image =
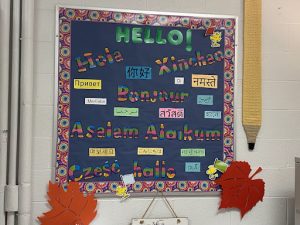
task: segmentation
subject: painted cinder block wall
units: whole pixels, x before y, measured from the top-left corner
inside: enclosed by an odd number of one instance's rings
[[[46,202],[46,194],[48,181],[53,177],[53,161],[54,157],[53,134],[54,84],[55,76],[54,72],[55,46],[55,4],[78,6],[101,7],[127,9],[165,11],[185,12],[189,13],[224,14],[239,16],[239,37],[237,83],[235,103],[236,109],[236,159],[249,161],[254,169],[261,165],[264,169],[260,176],[266,181],[266,190],[264,202],[259,204],[241,220],[238,211],[218,212],[219,196],[183,197],[170,198],[170,202],[179,216],[188,217],[191,225],[293,225],[294,209],[294,156],[300,156],[300,67],[299,59],[300,43],[300,15],[298,11],[300,4],[300,0],[263,0],[263,121],[262,128],[259,134],[255,151],[251,152],[247,150],[247,141],[241,123],[242,72],[243,8],[243,0],[100,0],[36,0],[34,48],[35,57],[34,62],[34,121],[32,175],[32,211],[33,215],[32,224],[38,224],[36,217],[49,209]],[[131,218],[140,218],[152,198],[132,198],[122,203],[117,198],[111,199],[99,199],[98,214],[92,225],[125,225],[130,223]],[[150,212],[149,217],[171,216],[163,201],[157,200]]]

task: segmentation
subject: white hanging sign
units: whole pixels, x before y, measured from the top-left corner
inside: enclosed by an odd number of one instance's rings
[[[188,225],[188,218],[157,218],[155,219],[132,219],[132,225]]]

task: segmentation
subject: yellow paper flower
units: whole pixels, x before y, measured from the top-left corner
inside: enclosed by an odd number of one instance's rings
[[[213,166],[215,165],[210,165],[209,167],[208,165],[208,170],[206,172],[207,175],[211,175],[216,173],[217,171],[217,169]]]
[[[128,198],[130,196],[127,192],[127,188],[126,186],[122,187],[124,186],[118,186],[116,189],[116,195],[119,196],[120,196],[124,199]]]
[[[210,37],[210,39],[212,43],[211,42],[211,47],[220,47],[220,44],[219,43],[222,39],[222,33],[220,32],[214,32]]]

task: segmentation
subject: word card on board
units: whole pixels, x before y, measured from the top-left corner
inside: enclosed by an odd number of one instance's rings
[[[149,12],[127,12],[103,10],[77,9],[61,7],[59,11],[57,68],[58,66],[57,140],[56,181],[62,184],[71,181],[79,182],[83,191],[97,193],[114,193],[121,181],[120,176],[124,174],[133,174],[135,182],[127,187],[130,192],[149,192],[155,190],[168,192],[179,191],[215,191],[219,190],[214,181],[222,172],[217,163],[224,167],[231,162],[234,156],[233,102],[234,92],[236,19],[228,17],[205,17],[194,15],[177,15]]]

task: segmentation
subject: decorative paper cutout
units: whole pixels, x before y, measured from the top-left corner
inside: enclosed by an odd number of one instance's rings
[[[214,47],[219,47],[221,46],[220,43],[222,39],[222,33],[220,32],[214,32],[210,37],[211,43],[211,47],[216,48]]]
[[[168,74],[175,72],[179,70],[184,72],[185,71],[198,68],[199,67],[205,67],[221,62],[224,58],[224,53],[220,50],[203,55],[202,55],[200,51],[196,50],[195,54],[191,55],[188,57],[176,59],[176,57],[175,56],[165,57],[161,59],[156,59],[155,63],[160,66],[159,75],[163,75]]]
[[[116,29],[116,42],[127,44],[131,42],[133,44],[143,44],[141,43],[150,44],[155,44],[164,45],[168,44],[176,46],[183,44],[186,44],[186,48],[185,46],[186,51],[192,51],[192,45],[191,47],[192,37],[192,31],[189,29],[184,32],[177,29],[173,29],[168,32],[165,33],[161,27],[157,27],[154,32],[156,38],[150,38],[150,37],[146,35],[144,37],[143,33],[147,34],[149,35],[151,31],[150,32],[150,27],[146,27],[144,28],[140,26],[138,27],[130,27],[118,26]],[[185,42],[187,43],[184,43],[184,39],[183,37],[184,35],[186,37]]]
[[[216,75],[212,75],[196,74],[192,74],[192,87],[203,88],[215,88],[215,90],[218,86],[218,76]]]
[[[103,156],[107,157],[111,156],[115,156],[115,148],[89,148],[89,156],[92,157],[99,157]]]
[[[212,180],[214,180],[219,177],[218,171],[222,173],[223,173],[227,170],[228,166],[228,164],[222,161],[217,158],[216,158],[213,165],[209,165],[208,168],[208,170],[206,172],[207,175],[209,175],[209,179]]]
[[[116,195],[122,197],[122,200],[125,200],[130,197],[130,194],[127,193],[127,187],[125,186],[118,186],[116,189]]]
[[[240,209],[241,218],[256,205],[258,201],[263,201],[265,182],[261,179],[252,179],[255,175],[262,171],[262,169],[260,166],[253,175],[249,177],[251,170],[250,165],[246,162],[234,161],[228,168],[224,174],[217,180],[215,182],[222,187],[221,202],[219,208],[236,208]]]
[[[209,179],[212,180],[214,180],[219,177],[218,172],[217,174],[217,169],[213,166],[215,165],[210,165],[209,164],[208,169],[206,172],[207,175],[209,175]]]
[[[82,181],[86,181],[94,178],[103,177],[107,178],[113,174],[118,174],[120,171],[120,164],[118,160],[110,161],[108,160],[100,164],[99,162],[96,167],[92,167],[87,165],[87,167],[80,167],[82,166],[76,164],[70,165],[70,167],[68,173],[69,177],[69,181],[73,181],[77,182]]]
[[[135,183],[134,175],[132,174],[126,174],[124,175],[120,175],[121,178],[123,183],[125,186],[130,185]]]
[[[63,187],[58,185],[59,184],[49,182],[48,193],[49,198],[48,203],[51,205],[52,209],[44,214],[38,218],[42,225],[88,225],[95,217],[97,212],[96,210],[97,202],[94,198],[93,194],[88,195],[84,197],[83,193],[80,192],[80,187],[79,183],[71,182],[68,185],[67,191],[64,191]]]
[[[254,149],[257,136],[262,124],[262,30],[262,0],[244,0],[244,16],[243,31],[244,35],[243,52],[243,84],[242,91],[243,89],[242,102],[242,123],[246,134],[249,151]]]
[[[116,189],[116,194],[117,196],[121,196],[123,201],[124,200],[125,200],[130,197],[130,194],[128,192],[127,185],[131,185],[135,183],[135,181],[134,174],[128,174],[124,175],[120,175],[122,181],[122,185],[119,185]]]
[[[74,79],[74,89],[88,89],[97,90],[101,90],[102,86],[102,84],[101,80],[85,79]]]
[[[76,57],[75,59],[77,66],[77,71],[80,73],[84,72],[90,69],[94,69],[98,67],[104,67],[104,66],[113,64],[115,62],[119,63],[123,61],[123,57],[120,51],[113,51],[111,55],[109,48],[104,48],[105,54],[97,52],[93,53],[91,52],[85,53],[81,56]],[[65,23],[61,24],[65,26]]]
[[[185,92],[175,91],[157,90],[147,91],[149,90],[144,90],[138,91],[134,89],[134,90],[129,89],[127,86],[123,85],[118,85],[118,99],[117,97],[118,102],[128,102],[133,103],[138,102],[157,103],[162,102],[160,103],[169,102],[175,102],[173,103],[185,102],[188,97],[189,97],[189,93]]]
[[[208,27],[206,31],[205,36],[208,36],[213,34],[216,28],[215,26],[212,26]]]
[[[227,170],[228,166],[228,164],[218,159],[215,159],[214,166],[216,169],[222,173],[223,173]]]

